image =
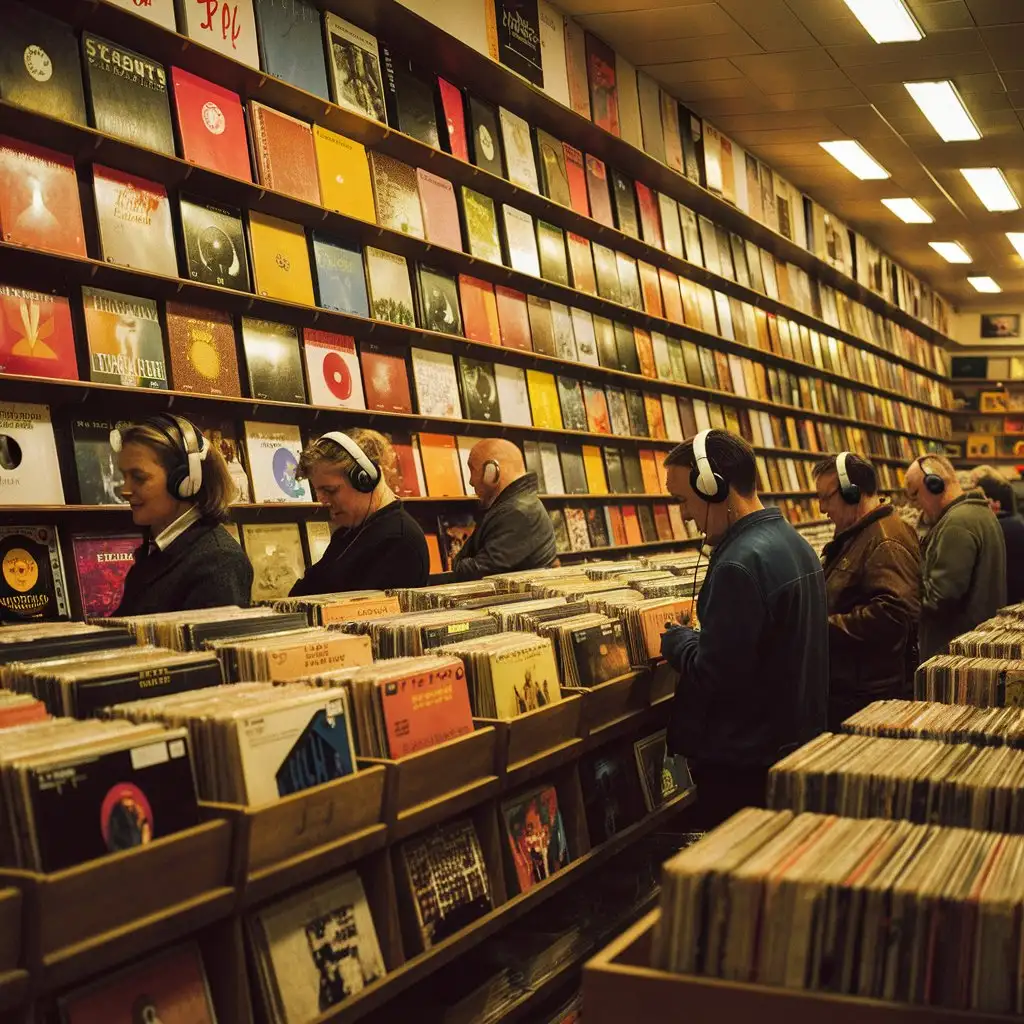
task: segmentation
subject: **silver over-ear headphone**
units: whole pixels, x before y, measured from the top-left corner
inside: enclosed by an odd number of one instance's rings
[[[171,414],[161,413],[144,421],[144,425],[149,426],[161,433],[180,456],[179,463],[167,472],[167,491],[175,498],[186,500],[196,496],[202,486],[202,464],[206,459],[210,449],[208,440],[188,419]],[[116,454],[121,451],[124,443],[121,431],[116,428],[110,432],[109,441],[112,449]]]
[[[321,435],[320,440],[328,439],[336,443],[354,460],[355,464],[347,474],[354,489],[362,493],[370,494],[381,480],[381,471],[378,465],[368,457],[358,444],[348,434],[333,431]]]
[[[861,490],[859,486],[851,481],[848,474],[847,461],[850,454],[848,451],[841,451],[836,459],[836,465],[839,487],[839,494],[844,502],[851,505],[857,505],[861,499]]]
[[[482,469],[482,476],[483,482],[490,485],[498,482],[500,478],[500,465],[495,459],[489,459],[484,462]]]
[[[714,469],[707,454],[707,440],[711,430],[703,430],[696,435],[693,442],[694,464],[690,474],[690,484],[694,491],[709,504],[716,504],[725,501],[729,492],[729,485],[725,478]]]

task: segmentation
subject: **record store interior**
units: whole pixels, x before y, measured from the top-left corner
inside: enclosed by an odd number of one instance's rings
[[[1024,1019],[1024,5],[1018,0],[0,0],[0,1024],[711,1024],[748,1019],[797,1024]]]

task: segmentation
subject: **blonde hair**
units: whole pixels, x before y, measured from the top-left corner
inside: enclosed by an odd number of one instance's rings
[[[300,454],[297,474],[298,478],[308,478],[314,467],[322,462],[342,473],[348,474],[357,463],[336,441],[326,437],[319,437],[308,444]],[[383,479],[390,479],[395,468],[396,455],[390,440],[384,435],[374,430],[363,428],[355,428],[344,432],[361,449],[370,460],[380,467]]]
[[[229,518],[229,505],[236,499],[237,491],[223,456],[216,446],[208,442],[208,452],[202,463],[202,484],[197,494],[191,498],[181,499],[195,505],[204,520],[223,522]],[[151,449],[168,475],[185,460],[183,441],[179,443],[176,439],[178,431],[169,426],[158,426],[149,420],[128,427],[121,431],[122,446],[132,443],[144,445]],[[202,432],[192,423],[198,439]]]

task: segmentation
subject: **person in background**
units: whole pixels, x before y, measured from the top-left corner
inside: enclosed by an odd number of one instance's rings
[[[536,473],[527,472],[519,447],[504,439],[485,439],[475,445],[468,456],[470,483],[479,499],[476,528],[453,561],[452,571],[457,581],[478,579],[491,574],[548,567],[555,561],[556,553],[553,524],[538,496]]]
[[[380,433],[366,429],[355,429],[347,433],[329,432],[309,444],[300,454],[298,476],[308,479],[316,500],[329,510],[332,527],[336,527],[324,555],[293,585],[290,596],[304,596],[347,591],[419,587],[426,584],[429,573],[429,557],[424,532],[388,486],[381,467],[393,462],[394,454],[389,441]]]
[[[120,492],[130,505],[134,524],[143,528],[143,541],[125,578],[122,600],[113,615],[124,616],[189,610],[227,605],[249,606],[254,571],[242,548],[223,527],[235,491],[223,457],[190,421],[177,415],[161,414],[110,434],[110,442],[124,481]]]
[[[1007,603],[1014,604],[1024,601],[1024,519],[1016,510],[1016,502],[1011,484],[1001,476],[989,475],[977,480],[978,487],[985,495],[1002,531],[1006,552]]]
[[[830,680],[828,729],[837,732],[844,720],[876,699],[909,697],[908,682],[916,665],[916,630],[920,608],[921,554],[916,532],[897,515],[893,506],[880,502],[876,470],[868,459],[847,451],[818,462],[813,469],[820,509],[835,525],[835,537],[823,548],[822,559],[828,604]]]
[[[667,735],[669,753],[687,757],[697,789],[696,828],[710,828],[744,806],[765,806],[767,770],[777,759],[818,735],[826,726],[828,698],[828,626],[824,576],[816,554],[776,508],[765,509],[755,491],[756,469],[754,452],[745,440],[723,430],[709,430],[677,446],[666,458],[668,490],[679,501],[684,518],[692,519],[714,549],[696,607],[700,629],[666,624],[661,653],[680,674]]]
[[[1003,534],[983,492],[979,490],[964,491],[958,481],[955,469],[944,455],[923,455],[911,463],[906,473],[905,488],[908,501],[920,511],[929,528],[923,544],[919,653],[922,661],[946,651],[950,640],[991,617],[1006,603],[1006,552]]]

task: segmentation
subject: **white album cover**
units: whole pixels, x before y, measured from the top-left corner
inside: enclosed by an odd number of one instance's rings
[[[347,336],[305,329],[303,340],[311,405],[361,409],[366,409],[361,377],[361,372],[354,339]]]
[[[65,500],[49,406],[40,404],[2,402],[0,406],[0,499],[4,505],[63,505]]]
[[[301,502],[310,503],[312,499],[307,480],[297,479],[298,460],[302,447],[301,435],[298,427],[293,425],[247,421],[244,425],[249,468],[252,480],[254,501],[258,503]]]

